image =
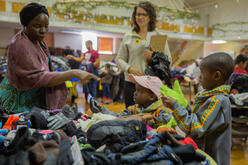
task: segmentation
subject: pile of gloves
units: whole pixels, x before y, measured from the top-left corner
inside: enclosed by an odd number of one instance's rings
[[[65,106],[61,111],[57,110],[49,111],[49,112],[43,109],[36,107],[32,108],[30,118],[31,124],[33,128],[40,129],[46,129],[48,128],[52,130],[56,130],[61,128],[75,119],[80,115],[78,112],[76,107],[75,106],[71,107]]]
[[[64,58],[65,57],[53,56],[52,59],[52,65],[54,70],[58,70],[58,69],[62,71],[66,71],[71,69],[69,63],[68,64],[68,59]]]

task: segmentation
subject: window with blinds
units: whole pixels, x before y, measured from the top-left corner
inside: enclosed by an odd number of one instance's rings
[[[113,52],[113,38],[102,37],[98,37],[98,52],[104,54],[112,54]]]

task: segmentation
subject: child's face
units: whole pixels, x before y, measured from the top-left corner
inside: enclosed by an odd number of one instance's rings
[[[156,95],[152,93],[149,89],[147,89],[136,83],[136,92],[135,90],[133,98],[136,104],[138,104],[142,105],[147,106],[151,105],[155,100],[156,102]]]
[[[203,88],[207,90],[210,90],[215,88],[215,83],[214,74],[209,72],[209,69],[206,67],[200,66],[201,73],[200,78],[200,82]]]
[[[239,66],[240,67],[244,69],[245,69],[248,63],[248,61],[244,61],[246,62],[241,62],[238,64]]]
[[[110,70],[110,67],[105,65],[105,70]]]

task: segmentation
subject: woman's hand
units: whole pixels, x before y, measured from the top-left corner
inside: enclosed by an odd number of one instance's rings
[[[147,63],[149,63],[151,61],[152,55],[154,51],[154,50],[150,45],[150,49],[145,49],[144,52],[144,56]]]
[[[80,70],[76,70],[76,74],[75,74],[78,79],[84,84],[87,83],[92,79],[99,81],[100,79],[100,78],[88,72]]]
[[[141,72],[137,69],[131,66],[130,68],[129,66],[128,72],[129,74],[133,74],[137,76],[141,76],[145,75],[145,74]]]

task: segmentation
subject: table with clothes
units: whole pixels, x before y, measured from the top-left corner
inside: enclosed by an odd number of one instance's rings
[[[61,109],[48,110],[34,107],[30,111],[17,114],[12,114],[0,106],[0,135],[0,165],[34,164],[45,165],[49,164],[66,165],[80,165],[84,164],[91,165],[108,165],[133,164],[137,165],[154,164],[158,165],[162,164],[175,165],[180,165],[184,164],[191,165],[216,165],[215,161],[207,154],[198,148],[195,142],[189,137],[182,136],[177,129],[176,122],[173,117],[166,125],[155,127],[152,122],[147,120],[146,114],[140,113],[135,115],[125,116],[116,116],[101,113],[97,108],[96,100],[92,97],[89,101],[90,105],[90,109],[93,113],[92,117],[80,112],[79,112],[76,105],[72,106],[66,106]],[[161,74],[160,77],[168,77]],[[165,74],[168,72],[159,72]]]
[[[126,164],[160,164],[183,165],[181,164],[194,165],[203,165],[216,164],[212,158],[198,148],[195,142],[189,137],[186,138],[176,134],[171,129],[153,129],[143,120],[143,116],[139,114],[135,116],[123,117],[117,117],[110,115],[99,113],[94,113],[91,117],[82,113],[79,113],[76,106],[65,106],[63,109],[47,110],[34,107],[31,111],[17,114],[10,114],[1,107],[0,116],[1,124],[0,135],[0,164],[4,165],[31,164],[55,164],[59,165],[76,164],[98,165],[107,164],[113,165]],[[174,121],[167,123],[174,128]]]

